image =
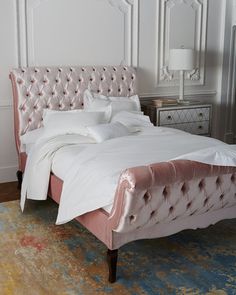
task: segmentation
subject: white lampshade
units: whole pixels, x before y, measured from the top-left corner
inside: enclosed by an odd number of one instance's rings
[[[195,65],[195,55],[194,50],[181,48],[182,49],[170,49],[169,62],[169,69],[172,70],[190,70],[194,69]]]

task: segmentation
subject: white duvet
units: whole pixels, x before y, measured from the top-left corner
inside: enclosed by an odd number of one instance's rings
[[[208,137],[196,136],[175,129],[156,127],[150,127],[146,128],[142,128],[142,131],[134,135],[112,139],[99,144],[94,144],[91,138],[78,135],[63,135],[46,140],[41,140],[31,149],[29,153],[21,191],[21,207],[23,211],[26,198],[37,200],[45,200],[47,197],[48,185],[53,158],[59,149],[68,145],[78,145],[80,151],[76,157],[65,175],[58,215],[56,223],[59,224],[65,223],[80,215],[93,210],[113,204],[116,189],[120,173],[127,168],[176,159],[187,159],[215,165],[236,166],[236,147],[227,145],[220,141]]]

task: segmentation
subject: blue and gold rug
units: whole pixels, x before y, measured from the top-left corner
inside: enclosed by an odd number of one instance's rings
[[[236,220],[227,220],[203,230],[188,230],[169,237],[153,240],[145,240],[133,242],[124,246],[120,249],[118,265],[117,283],[111,285],[107,281],[106,248],[101,242],[76,222],[71,222],[65,225],[55,226],[55,222],[57,211],[57,206],[50,200],[43,202],[29,202],[24,215],[20,212],[18,200],[0,204],[0,295],[42,295],[66,294],[70,295],[89,294],[194,294],[236,294]]]

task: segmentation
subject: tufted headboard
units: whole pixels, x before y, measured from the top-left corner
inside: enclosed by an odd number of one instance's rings
[[[32,67],[13,69],[10,74],[10,78],[12,82],[14,106],[15,136],[18,153],[20,152],[20,136],[30,130],[38,128],[42,126],[42,120],[43,109],[47,108],[55,110],[63,110],[78,109],[83,107],[83,94],[86,89],[105,95],[114,96],[129,96],[137,94],[137,78],[135,69],[127,66],[84,66],[64,67]]]

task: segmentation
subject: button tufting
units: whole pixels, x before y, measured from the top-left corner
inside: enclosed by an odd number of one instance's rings
[[[224,194],[221,194],[219,198],[221,200],[223,200],[224,196]]]
[[[184,195],[185,195],[187,191],[187,187],[186,183],[183,183],[182,188],[181,186],[181,190],[183,194]]]
[[[150,218],[151,218],[155,215],[156,211],[157,210],[153,210],[150,214]]]
[[[90,78],[91,83],[93,80],[93,78]]]
[[[231,179],[232,182],[236,181],[235,180],[235,176],[236,175],[232,174]]]
[[[187,209],[189,209],[191,207],[192,203],[193,202],[189,202],[187,205]]]
[[[53,95],[56,93],[53,91],[50,93]]]
[[[220,186],[222,182],[220,177],[217,177],[216,181],[216,185],[219,186]]]
[[[209,198],[206,198],[204,201],[204,206],[206,206],[209,200]]]
[[[136,216],[134,215],[130,215],[132,216],[129,216],[130,223],[132,223],[136,220]]]
[[[163,192],[162,193],[165,198],[166,199],[168,195],[168,191],[167,187],[164,187]]]
[[[169,212],[172,213],[174,209],[174,207],[172,205],[169,209]]]
[[[70,82],[71,81],[68,77],[67,80],[67,82]]]
[[[205,185],[205,182],[203,178],[199,183],[198,185],[201,191],[204,187]]]
[[[46,72],[49,73],[51,71],[48,69],[46,69]]]
[[[123,75],[121,79],[124,80],[124,76]]]
[[[97,93],[100,93],[100,90],[98,88]]]
[[[79,93],[78,92],[78,90],[75,90],[75,94]]]
[[[146,205],[151,199],[151,196],[149,192],[146,192],[143,197],[143,198],[145,202]]]

